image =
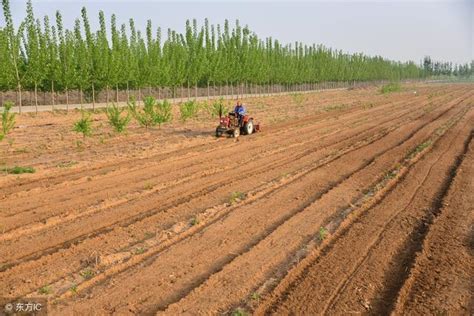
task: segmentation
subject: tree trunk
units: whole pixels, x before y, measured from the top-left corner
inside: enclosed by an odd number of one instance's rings
[[[129,86],[129,82],[127,80],[127,102],[131,101],[130,100]]]
[[[190,84],[188,80],[187,85],[187,98],[189,102],[190,99]]]
[[[36,81],[34,87],[35,91],[34,89],[35,103],[35,111],[37,115],[38,113],[38,106],[37,91],[37,84]]]
[[[93,106],[93,111],[95,111],[95,88],[93,83],[92,86],[92,90]]]
[[[209,81],[207,81],[207,98],[209,101],[210,97],[210,88]]]
[[[0,104],[3,108],[4,102],[4,95],[3,91],[0,91],[0,98],[1,102],[0,100]]]
[[[196,101],[198,97],[198,91],[197,84],[195,84],[195,97]]]
[[[109,87],[110,86],[106,85],[106,107],[108,107],[109,101]]]
[[[118,106],[119,100],[119,93],[118,84],[116,84],[116,102]]]
[[[18,87],[19,99],[19,114],[23,113],[22,112],[22,98],[21,83],[18,83]]]
[[[83,108],[83,94],[82,85],[80,88],[80,97],[81,111]]]
[[[66,87],[66,109],[68,113],[69,110],[69,93],[67,85]]]
[[[51,81],[51,93],[52,109],[54,110],[55,103],[54,96],[54,81]]]
[[[138,105],[140,105],[141,97],[141,88],[139,85],[138,90]]]

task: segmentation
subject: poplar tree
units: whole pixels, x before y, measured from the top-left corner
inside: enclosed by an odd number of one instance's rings
[[[22,113],[22,80],[24,75],[23,70],[24,64],[21,53],[20,41],[23,33],[24,27],[24,23],[20,24],[20,26],[16,32],[15,30],[12,19],[10,8],[9,0],[2,0],[2,6],[4,15],[5,23],[6,24],[4,29],[6,41],[8,60],[9,60],[9,64],[5,71],[13,73],[13,77],[9,74],[5,76],[8,78],[14,77],[13,78],[12,82],[14,82],[16,87],[19,94],[19,112]]]
[[[78,89],[82,105],[84,94],[95,103],[97,93],[105,89],[109,103],[109,88],[115,89],[115,100],[118,101],[119,90],[126,90],[128,100],[130,88],[138,90],[139,100],[143,100],[142,91],[144,87],[159,89],[170,88],[174,97],[180,88],[180,96],[191,95],[190,88],[194,87],[194,96],[198,96],[198,87],[206,88],[209,97],[211,84],[221,94],[241,95],[250,88],[253,92],[272,93],[287,90],[301,90],[304,84],[309,89],[322,82],[386,80],[403,80],[409,78],[425,78],[433,76],[449,76],[468,77],[473,75],[474,62],[459,65],[435,61],[426,56],[420,65],[411,62],[397,62],[378,56],[368,56],[361,53],[349,54],[320,45],[309,45],[299,42],[285,44],[271,37],[261,38],[237,20],[233,25],[226,19],[222,25],[209,23],[206,18],[201,25],[195,19],[186,21],[183,34],[169,28],[163,37],[161,28],[154,29],[152,21],[148,19],[144,33],[136,29],[133,18],[118,28],[116,15],[112,15],[108,25],[103,11],[98,11],[99,29],[92,31],[86,8],[82,7],[80,19],[76,19],[72,30],[65,29],[60,12],[55,13],[55,23],[50,23],[49,17],[45,16],[42,25],[34,16],[32,2],[28,0],[25,19],[16,30],[11,17],[9,0],[1,0],[6,25],[0,28],[0,91],[15,89],[18,91],[20,111],[22,89],[34,90],[35,105],[38,105],[38,90],[51,91],[53,105],[55,91],[64,91],[69,104],[69,90]]]

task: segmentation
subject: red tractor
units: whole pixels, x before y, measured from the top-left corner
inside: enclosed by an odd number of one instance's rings
[[[255,132],[260,131],[260,124],[254,122],[254,119],[248,115],[243,115],[239,121],[238,114],[231,112],[226,116],[222,117],[222,110],[219,111],[220,123],[216,129],[216,137],[220,137],[224,134],[227,134],[237,138],[241,133],[245,135],[249,135]]]

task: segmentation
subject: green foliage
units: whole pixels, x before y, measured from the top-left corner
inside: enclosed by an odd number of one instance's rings
[[[112,106],[107,108],[106,110],[106,114],[110,125],[113,127],[116,132],[121,133],[125,130],[129,123],[130,123],[131,117],[130,113],[127,112],[125,116],[121,115],[125,110],[124,108],[120,108],[116,105],[112,103]]]
[[[30,173],[34,173],[37,171],[32,167],[28,167],[17,166],[10,168],[5,167],[1,170],[4,172],[8,174],[17,174]]]
[[[396,82],[392,82],[392,83],[382,86],[381,90],[379,91],[383,94],[391,93],[393,92],[397,92],[401,90],[401,88],[400,84]]]
[[[240,308],[235,309],[232,313],[232,316],[246,316],[249,314],[246,311]]]
[[[74,295],[77,294],[78,287],[77,284],[74,283],[69,289]]]
[[[137,247],[139,248],[135,248],[134,253],[134,254],[139,255],[137,254],[142,254],[147,250],[143,247]]]
[[[421,152],[432,144],[432,140],[428,140],[420,144],[414,148],[408,153],[407,158],[408,159],[412,159]]]
[[[86,268],[86,269],[80,272],[80,275],[86,280],[88,280],[94,277],[95,273],[95,271],[94,270],[90,268]]]
[[[73,131],[77,132],[78,133],[82,133],[84,138],[91,135],[92,133],[92,121],[91,116],[88,112],[82,111],[81,114],[81,118],[77,121],[74,124]]]
[[[294,103],[299,106],[301,106],[303,104],[304,100],[305,99],[303,94],[301,93],[292,93],[291,95]]]
[[[172,118],[172,108],[171,104],[167,101],[159,102],[157,103],[154,97],[149,96],[144,98],[144,106],[142,110],[138,108],[134,99],[128,102],[129,111],[139,124],[141,126],[147,129],[158,124],[161,126],[161,124],[170,121]]]
[[[346,104],[338,104],[336,105],[332,105],[324,106],[322,110],[326,112],[337,111],[341,110],[346,109],[350,106]]]
[[[153,97],[148,97],[144,99],[144,106],[143,111],[137,107],[135,99],[130,100],[128,103],[128,107],[129,111],[139,124],[141,126],[147,129],[154,125],[155,120],[154,115],[154,111],[155,101]]]
[[[14,113],[10,113],[10,111],[13,105],[13,103],[9,102],[4,103],[4,108],[1,117],[2,128],[0,132],[0,141],[4,139],[4,138],[13,128],[15,124],[15,115]]]
[[[257,292],[253,292],[251,296],[250,297],[251,299],[258,302],[259,301],[261,297],[259,293]]]
[[[197,225],[198,223],[199,225],[199,219],[197,217],[193,217],[190,221],[190,225],[193,226]]]
[[[162,101],[164,102],[158,102],[156,105],[156,112],[155,121],[161,128],[161,124],[172,121],[172,106],[170,102],[166,100]]]
[[[183,33],[170,29],[164,36],[160,28],[154,29],[151,20],[147,21],[146,31],[137,30],[133,18],[118,27],[115,14],[110,17],[110,27],[103,11],[93,12],[94,16],[98,15],[98,23],[90,23],[86,7],[81,9],[81,17],[75,20],[72,29],[64,28],[62,14],[56,11],[54,24],[45,16],[42,24],[35,16],[31,0],[27,2],[25,18],[16,28],[13,22],[9,0],[2,0],[3,22],[0,32],[0,91],[11,90],[65,91],[75,89],[82,91],[85,99],[90,101],[92,89],[97,93],[105,89],[140,89],[146,87],[169,87],[175,94],[178,89],[211,86],[225,86],[258,85],[262,90],[272,83],[289,86],[307,83],[317,83],[331,81],[399,80],[410,78],[422,78],[441,75],[448,76],[468,77],[473,75],[474,62],[458,65],[447,62],[434,62],[427,56],[421,66],[411,62],[396,62],[377,56],[369,56],[362,54],[349,54],[320,45],[297,43],[287,45],[270,37],[264,38],[258,37],[248,26],[242,26],[237,19],[233,25],[226,19],[223,25],[213,25],[206,19],[202,26],[195,20],[186,20]],[[300,105],[301,96],[297,96],[295,102]],[[92,24],[98,25],[97,31],[91,28]]]
[[[232,192],[230,198],[229,197],[229,202],[231,205],[237,202],[238,201],[242,200],[246,198],[246,194],[238,191],[234,191],[236,192]]]
[[[50,286],[46,285],[42,287],[38,290],[38,292],[39,294],[46,295],[50,294],[52,290],[51,290]]]
[[[61,168],[69,168],[79,163],[76,161],[72,161],[72,160],[70,161],[64,161],[57,164],[56,167]]]
[[[181,119],[183,122],[196,116],[198,112],[199,108],[198,104],[195,100],[191,100],[180,104],[180,113]]]
[[[329,233],[327,229],[323,227],[320,227],[319,232],[319,236],[318,236],[320,241],[321,241],[325,240],[327,236]]]
[[[224,104],[224,100],[223,98],[219,98],[219,99],[215,101],[208,107],[208,111],[212,118],[213,117],[214,118],[219,116],[220,114],[225,115],[228,111],[229,113],[229,107]]]

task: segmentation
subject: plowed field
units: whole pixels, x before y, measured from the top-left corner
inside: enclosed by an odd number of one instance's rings
[[[197,119],[183,124],[177,120],[160,128],[146,130],[133,124],[125,135],[113,134],[103,113],[94,115],[94,136],[83,140],[70,130],[79,113],[45,113],[17,117],[17,127],[6,141],[0,142],[1,164],[8,166],[32,166],[37,170],[35,174],[0,175],[0,294],[11,301],[26,297],[48,298],[50,313],[59,315],[124,314],[214,314],[239,313],[309,315],[359,313],[379,314],[397,313],[472,313],[472,302],[474,193],[474,90],[472,84],[405,86],[402,92],[383,94],[372,88],[344,91],[331,91],[295,96],[279,96],[244,100],[248,109],[263,125],[262,133],[237,138],[214,138],[215,121],[202,111]]]

